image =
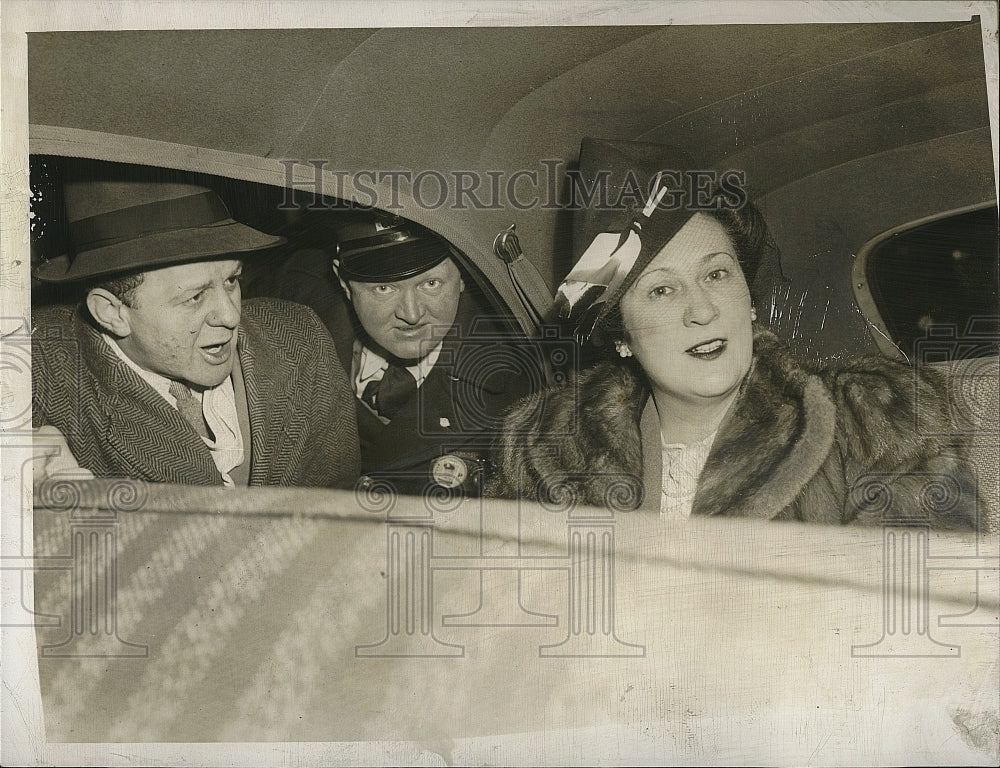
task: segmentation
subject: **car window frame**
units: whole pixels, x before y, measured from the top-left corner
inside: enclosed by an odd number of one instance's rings
[[[870,239],[861,246],[852,263],[852,287],[855,300],[867,324],[869,333],[882,354],[890,358],[912,364],[912,360],[892,339],[888,326],[877,304],[867,276],[870,258],[879,245],[891,238],[911,230],[955,216],[998,207],[998,200],[993,200],[964,206],[917,219],[889,229]]]

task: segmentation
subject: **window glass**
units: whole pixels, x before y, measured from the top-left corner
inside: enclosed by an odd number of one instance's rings
[[[868,256],[866,270],[874,301],[894,343],[911,359],[917,342],[931,334],[953,333],[961,336],[992,337],[994,343],[977,345],[977,355],[997,354],[996,342],[998,326],[998,215],[995,206],[954,215],[912,228],[888,238],[874,247]]]

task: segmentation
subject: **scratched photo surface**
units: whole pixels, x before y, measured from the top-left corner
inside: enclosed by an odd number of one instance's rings
[[[725,3],[536,5],[416,3],[399,7],[240,3],[169,3],[147,15],[140,4],[13,3],[4,5],[2,274],[3,712],[4,764],[775,764],[996,764],[1000,757],[1000,467],[996,6],[990,3]],[[152,269],[131,289],[108,279]]]

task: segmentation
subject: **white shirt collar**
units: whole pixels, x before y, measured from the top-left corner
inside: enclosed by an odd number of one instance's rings
[[[358,362],[355,383],[356,392],[362,392],[367,384],[371,381],[379,381],[390,363],[382,356],[356,340],[354,348],[355,358]],[[441,342],[415,364],[406,368],[414,377],[419,388],[435,365],[441,353],[443,342]]]

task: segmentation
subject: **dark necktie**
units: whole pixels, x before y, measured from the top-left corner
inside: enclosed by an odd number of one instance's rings
[[[176,399],[178,410],[202,438],[210,439],[210,433],[203,414],[202,404],[192,393],[188,387],[177,381],[172,381],[168,389],[169,393]]]
[[[361,399],[380,415],[388,419],[392,418],[417,390],[416,380],[410,372],[404,367],[390,363],[381,380],[370,382],[366,385]]]

